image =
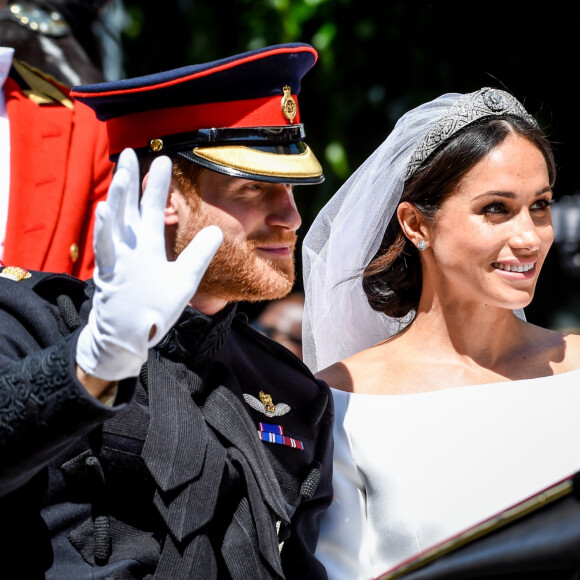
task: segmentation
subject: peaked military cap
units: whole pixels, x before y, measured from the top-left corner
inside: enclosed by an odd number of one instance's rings
[[[114,161],[125,147],[163,153],[173,152],[197,164],[228,175],[265,181],[300,184],[319,183],[324,179],[321,165],[305,142],[305,130],[301,122],[297,96],[300,91],[302,78],[315,63],[319,55],[312,46],[301,42],[271,46],[203,64],[198,64],[140,77],[74,87],[70,94],[94,110],[97,117],[107,125],[110,157]]]

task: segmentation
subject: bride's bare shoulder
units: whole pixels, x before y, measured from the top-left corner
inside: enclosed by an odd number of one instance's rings
[[[567,331],[555,330],[529,324],[530,331],[527,335],[527,339],[525,344],[532,356],[535,354],[542,364],[549,360],[550,367],[557,373],[567,372],[573,370],[580,369],[580,334]]]
[[[316,377],[322,380],[335,389],[351,392],[353,391],[353,382],[351,373],[349,370],[348,361],[340,361],[316,373]]]
[[[332,365],[318,372],[316,376],[324,381],[330,386],[336,389],[348,392],[372,392],[367,385],[370,377],[375,377],[379,374],[378,369],[380,365],[375,352],[375,347],[371,347]]]
[[[564,334],[564,338],[566,346],[566,353],[565,357],[567,362],[570,367],[575,369],[580,367],[580,334],[570,333]]]

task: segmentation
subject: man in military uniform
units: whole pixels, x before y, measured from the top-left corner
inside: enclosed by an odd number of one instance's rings
[[[297,100],[302,77],[315,64],[317,53],[307,44],[276,45],[210,63],[124,81],[77,87],[72,94],[92,107],[107,126],[111,155],[118,167],[106,202],[98,206],[95,233],[96,270],[93,280],[85,282],[66,276],[6,268],[0,272],[0,483],[2,526],[0,550],[5,567],[13,563],[21,578],[327,578],[324,569],[314,557],[320,516],[331,500],[331,392],[290,352],[253,329],[236,311],[236,301],[282,298],[294,283],[293,255],[299,221],[291,184],[320,183],[323,171],[305,141]],[[138,173],[143,174],[144,192],[139,205]]]

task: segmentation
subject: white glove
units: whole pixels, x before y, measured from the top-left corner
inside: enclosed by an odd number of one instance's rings
[[[81,332],[77,343],[76,360],[80,368],[88,374],[104,380],[115,381],[138,375],[147,358],[147,350],[161,340],[177,320],[195,293],[206,270],[223,240],[222,232],[216,225],[203,228],[174,262],[166,260],[164,214],[172,171],[172,161],[166,157],[156,158],[151,166],[145,191],[139,207],[139,168],[135,152],[129,148],[122,152],[105,202],[101,202],[97,205],[94,240],[96,268],[94,274],[96,289],[87,326]]]

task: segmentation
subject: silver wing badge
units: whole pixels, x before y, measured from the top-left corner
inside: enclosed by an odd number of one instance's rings
[[[273,403],[271,395],[270,395],[261,391],[259,393],[259,399],[251,395],[247,394],[243,395],[246,402],[253,408],[269,417],[280,416],[284,415],[290,411],[291,407],[284,403],[279,403],[276,405]]]

